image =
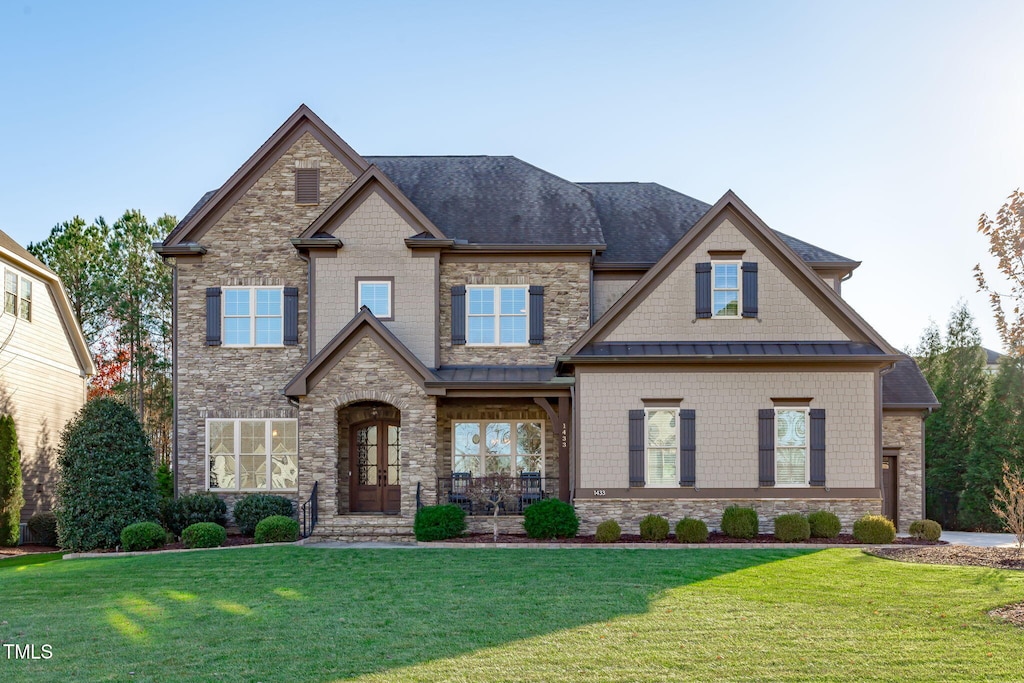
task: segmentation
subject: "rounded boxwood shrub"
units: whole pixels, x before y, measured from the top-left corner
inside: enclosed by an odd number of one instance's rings
[[[816,511],[807,516],[810,527],[810,536],[816,538],[834,538],[838,536],[841,530],[841,524],[838,516],[831,512],[827,511]]]
[[[721,528],[723,533],[732,538],[751,539],[758,535],[758,516],[754,509],[734,505],[726,508],[723,514]]]
[[[676,541],[682,543],[703,543],[707,542],[709,535],[707,524],[701,520],[687,517],[681,520],[676,524],[675,531]]]
[[[209,522],[199,522],[186,527],[181,534],[182,540],[186,548],[208,548],[221,546],[225,543],[227,535],[224,527],[215,523]]]
[[[894,541],[896,534],[895,525],[887,518],[880,515],[865,515],[855,522],[853,528],[853,536],[859,543],[878,544],[888,544]]]
[[[424,506],[417,511],[414,521],[414,533],[417,541],[438,541],[460,536],[464,533],[467,527],[465,520],[466,513],[460,506],[452,504],[445,504],[432,506]]]
[[[289,517],[275,515],[261,520],[256,526],[254,539],[256,544],[269,543],[292,542],[298,540],[299,530],[299,525],[297,521]]]
[[[808,519],[799,513],[782,514],[774,520],[774,534],[777,539],[783,542],[794,542],[807,540],[811,534],[810,525]]]
[[[641,539],[646,540],[661,541],[667,538],[669,531],[669,521],[663,517],[651,514],[642,519],[639,526]]]
[[[912,522],[909,528],[910,534],[916,539],[934,542],[939,540],[942,533],[942,529],[940,524],[932,520],[925,519]]]
[[[35,543],[48,546],[57,546],[57,520],[56,515],[52,512],[48,511],[37,513],[28,519],[27,526]]]
[[[166,532],[160,524],[153,522],[139,522],[126,526],[121,532],[120,537],[122,549],[127,552],[133,551],[148,550],[161,547],[165,544]]]
[[[262,494],[247,494],[236,502],[233,511],[234,520],[243,535],[252,536],[255,532],[256,525],[265,518],[276,515],[294,517],[294,503],[289,499],[278,495]]]
[[[86,551],[98,548],[112,548],[120,543],[120,532],[127,526],[136,522],[158,519],[159,512],[153,463],[154,455],[148,440],[132,409],[111,398],[98,398],[88,402],[67,425],[61,435],[57,461],[59,476],[56,511],[59,546],[72,551]]]
[[[216,494],[208,492],[201,492],[182,496],[175,500],[164,499],[161,504],[162,519],[166,528],[176,535],[180,535],[184,528],[199,522],[212,522],[224,527],[227,517],[227,507],[225,502]]]
[[[595,541],[599,543],[613,543],[618,541],[621,537],[621,528],[617,521],[613,520],[606,520],[598,525],[595,536]]]
[[[528,537],[533,538],[571,538],[577,536],[579,525],[579,521],[575,511],[571,505],[556,498],[547,498],[531,504],[524,512],[524,527]]]

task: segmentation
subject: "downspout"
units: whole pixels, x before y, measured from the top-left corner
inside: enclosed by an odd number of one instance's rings
[[[178,360],[177,356],[178,342],[178,272],[176,260],[172,270],[172,460],[173,470],[172,477],[174,498],[178,499],[179,481],[178,440],[179,417],[178,398]]]
[[[591,253],[589,273],[589,321],[591,327],[594,322],[594,268],[596,257],[596,249],[592,249]]]

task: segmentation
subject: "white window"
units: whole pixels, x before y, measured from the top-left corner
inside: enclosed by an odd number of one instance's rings
[[[23,276],[19,277],[17,272],[6,270],[5,274],[4,287],[4,312],[13,315],[30,322],[32,318],[32,282]]]
[[[385,280],[357,280],[358,296],[357,311],[366,305],[372,314],[379,319],[393,319],[392,304],[392,282]]]
[[[260,288],[224,288],[223,293],[223,325],[225,346],[279,346],[283,344],[283,288]]]
[[[675,487],[679,486],[678,460],[679,430],[678,409],[664,409],[650,408],[646,410],[645,475],[646,487]]]
[[[712,311],[713,317],[722,317],[727,318],[740,317],[741,309],[740,262],[712,262]]]
[[[485,345],[508,346],[527,344],[528,316],[528,305],[527,286],[491,286],[487,287],[473,286],[467,288],[468,303],[467,310],[467,344],[472,345]]]
[[[776,486],[807,486],[809,481],[808,408],[775,408],[776,435],[775,444]]]
[[[207,439],[208,489],[213,490],[246,491],[293,491],[297,489],[297,420],[281,420],[210,419],[206,421]]]
[[[544,421],[471,422],[457,421],[453,423],[452,472],[471,472],[474,476],[491,475],[520,475],[524,472],[540,472],[543,477],[544,465]]]

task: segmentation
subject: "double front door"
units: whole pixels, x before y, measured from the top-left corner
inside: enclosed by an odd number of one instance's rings
[[[380,420],[355,424],[351,431],[350,451],[352,462],[352,512],[375,512],[396,513],[400,511],[401,490],[400,485],[400,426],[395,422]]]

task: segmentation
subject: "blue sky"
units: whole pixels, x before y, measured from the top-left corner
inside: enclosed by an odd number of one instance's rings
[[[1024,2],[428,2],[62,3],[9,0],[0,4],[0,115],[5,163],[0,164],[0,227],[22,243],[41,240],[53,225],[74,216],[114,218],[127,208],[182,216],[205,191],[218,186],[304,101],[361,154],[512,154],[573,181],[630,180],[658,182],[710,203],[732,188],[772,227],[863,262],[843,294],[871,324],[898,347],[914,344],[930,317],[943,324],[958,297],[967,298],[989,347],[1000,346],[985,299],[976,293],[970,267],[986,258],[986,242],[975,231],[980,213],[993,212],[1024,179]]]

